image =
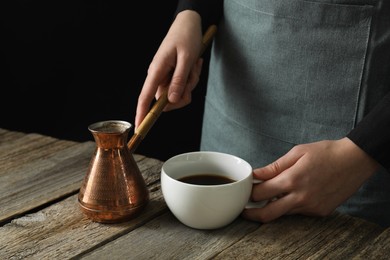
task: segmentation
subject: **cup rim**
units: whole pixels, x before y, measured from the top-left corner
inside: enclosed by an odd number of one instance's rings
[[[210,187],[221,187],[234,185],[241,182],[245,181],[246,179],[251,177],[253,172],[253,167],[245,160],[233,154],[228,153],[224,152],[210,151],[194,151],[192,152],[187,152],[175,155],[164,162],[162,166],[162,171],[161,171],[166,177],[175,182],[183,184],[183,185],[197,187],[206,189]],[[250,170],[250,174],[233,182],[224,184],[207,185],[197,184],[192,184],[184,182],[181,181],[173,177],[167,173],[164,169],[168,163],[169,163],[175,160],[180,157],[193,155],[197,155],[199,154],[213,154],[232,157],[245,164]]]

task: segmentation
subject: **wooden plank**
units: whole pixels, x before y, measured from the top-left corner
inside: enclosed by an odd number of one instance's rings
[[[2,209],[0,213],[0,223],[3,223],[13,218],[69,195],[77,193],[85,176],[90,161],[96,146],[94,142],[79,143],[70,141],[59,140],[54,138],[37,134],[29,134],[25,135],[5,133],[1,135],[0,156],[0,208]],[[145,167],[160,167],[156,160],[149,159],[140,155],[133,155],[142,174]],[[158,180],[160,168],[153,168],[158,174],[153,176],[145,175],[145,182],[150,183]]]
[[[4,221],[46,204],[50,202],[78,191],[87,169],[93,147],[93,143],[83,143],[60,150],[52,155],[48,155],[29,161],[26,159],[22,164],[5,169],[5,173],[0,175],[0,208],[2,208],[0,218],[0,222]],[[48,146],[56,146],[55,142]],[[39,148],[36,153],[40,152]]]
[[[350,217],[336,214],[326,218],[321,218],[297,216],[285,216],[273,222],[263,225],[257,230],[246,237],[214,258],[212,259],[251,259],[255,258],[264,259],[349,259],[363,249],[365,245],[376,237],[383,229],[377,225]]]
[[[148,159],[139,156],[144,175],[149,180],[154,180],[153,184],[149,186],[151,200],[144,211],[137,217],[132,220],[118,224],[104,224],[92,222],[84,216],[79,208],[76,194],[66,199],[39,211],[14,220],[0,228],[0,259],[68,259],[90,251],[121,236],[142,225],[151,219],[167,211],[167,208],[162,196],[158,181],[154,181],[159,177],[159,170],[162,163],[154,159]]]
[[[376,225],[350,217],[335,214],[327,218],[313,218],[298,216],[285,216],[271,223],[262,225],[240,219],[223,229],[206,231],[191,229],[179,223],[167,209],[160,190],[159,179],[162,162],[139,155],[134,155],[138,165],[149,187],[151,200],[144,212],[133,220],[119,224],[101,224],[92,222],[83,216],[77,204],[77,192],[83,178],[95,144],[91,142],[81,143],[68,142],[34,134],[25,135],[0,129],[0,199],[1,215],[8,204],[13,205],[19,213],[13,216],[25,214],[0,227],[0,259],[38,259],[101,258],[108,259],[112,258],[139,259],[151,258],[166,259],[254,259],[292,259],[386,259],[389,252],[390,232]],[[39,210],[42,205],[47,205],[55,200],[55,204]],[[64,199],[72,189],[74,194]],[[25,215],[34,209],[38,210],[34,213]],[[36,206],[25,206],[30,203]]]
[[[163,162],[157,159],[143,156],[144,155],[137,154],[133,154],[134,158],[141,173],[147,185],[155,184],[156,183],[160,184],[160,179],[161,169]]]
[[[247,234],[252,232],[257,229],[260,225],[259,223],[251,222],[239,218],[229,225],[223,228],[214,230],[201,230],[193,229],[182,224],[169,212],[153,220],[141,227],[79,258],[82,259],[136,259],[134,260],[143,259],[211,259],[223,250],[232,246]]]
[[[9,132],[4,135],[0,135],[0,175],[8,174],[12,174],[15,168],[23,166],[27,163],[38,160],[41,160],[52,154],[67,148],[79,144],[76,142],[59,140],[54,138],[37,134],[22,134],[18,132]]]
[[[360,252],[365,246],[373,240],[383,231],[383,227],[366,221],[361,219],[355,218],[348,216],[344,216],[345,221],[344,225],[339,218],[335,218],[330,224],[327,230],[326,230],[320,234],[321,236],[318,242],[321,241],[320,246],[312,247],[313,243],[308,244],[311,248],[304,250],[303,256],[310,255],[312,259],[322,259],[326,258],[333,259],[339,258],[350,259]]]
[[[376,239],[372,241],[368,244],[366,246],[360,253],[353,258],[354,259],[360,259],[364,260],[369,259],[374,259],[378,260],[382,259],[386,259],[386,260],[390,258],[390,228],[388,228],[380,234]]]
[[[6,129],[0,128],[0,146],[5,143],[16,139],[21,136],[23,136],[27,134],[22,132],[16,131],[11,131]]]

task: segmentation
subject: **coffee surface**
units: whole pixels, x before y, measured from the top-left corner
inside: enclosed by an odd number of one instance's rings
[[[178,179],[180,181],[191,184],[200,185],[219,185],[231,183],[235,181],[235,180],[228,178],[227,177],[215,174],[210,174],[204,173],[206,174],[199,174],[188,176]]]

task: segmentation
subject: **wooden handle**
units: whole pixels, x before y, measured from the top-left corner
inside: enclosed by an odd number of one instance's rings
[[[208,46],[211,42],[215,34],[217,29],[216,25],[211,25],[207,30],[204,35],[202,41],[203,44],[202,47],[199,57],[201,57]]]
[[[132,153],[137,148],[139,144],[144,138],[162,112],[165,107],[168,103],[168,89],[166,89],[159,98],[154,104],[151,109],[145,117],[128,143],[128,147]],[[202,43],[202,48],[199,57],[201,57],[208,46],[212,40],[217,28],[216,25],[211,25],[208,29],[203,36]]]

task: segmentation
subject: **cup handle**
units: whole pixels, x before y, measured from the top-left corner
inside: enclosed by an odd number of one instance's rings
[[[245,209],[261,208],[265,206],[268,202],[269,201],[260,201],[256,202],[250,201],[246,204]]]
[[[261,183],[264,181],[257,179],[253,179],[252,183],[255,184]]]
[[[254,202],[256,201],[250,201],[246,204],[245,209],[261,208],[265,206],[268,203],[273,201],[277,199],[276,197],[269,200],[260,201]],[[257,179],[253,179],[253,184],[263,183],[262,182],[264,181]]]

